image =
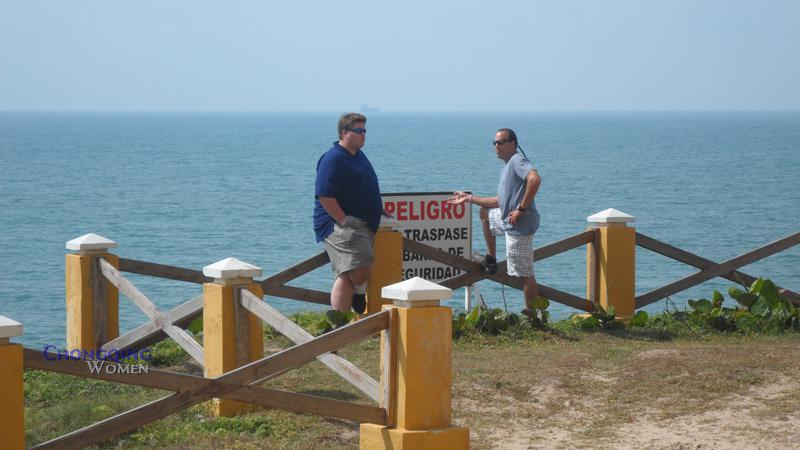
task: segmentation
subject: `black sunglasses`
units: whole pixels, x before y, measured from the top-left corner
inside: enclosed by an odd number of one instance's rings
[[[504,144],[510,142],[511,142],[511,140],[503,139],[499,140],[497,140],[493,141],[493,145],[495,146]]]
[[[362,135],[366,134],[367,130],[366,128],[348,128],[349,131]]]

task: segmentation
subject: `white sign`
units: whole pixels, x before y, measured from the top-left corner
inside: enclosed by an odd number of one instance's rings
[[[406,238],[431,246],[455,255],[469,259],[471,255],[471,204],[466,202],[459,205],[448,204],[447,199],[453,195],[450,191],[427,193],[399,193],[381,194],[385,211],[393,216],[402,227]],[[407,280],[417,276],[433,282],[438,282],[462,274],[462,270],[404,250],[403,255],[403,279]]]

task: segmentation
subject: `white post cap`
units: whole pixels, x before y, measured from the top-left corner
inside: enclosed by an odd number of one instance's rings
[[[394,300],[395,305],[407,307],[438,306],[441,299],[448,299],[452,297],[452,289],[447,288],[419,277],[414,278],[383,287],[381,293],[382,297]]]
[[[93,233],[89,233],[71,240],[66,243],[66,249],[76,251],[99,250],[104,250],[110,248],[115,248],[119,245],[115,242],[102,236]]]
[[[387,217],[382,215],[379,227],[379,229],[395,231],[402,231],[403,229],[400,223],[397,219]]]
[[[630,215],[613,208],[609,208],[605,210],[587,217],[587,221],[589,222],[601,224],[619,223],[623,224],[636,221],[634,217]]]
[[[23,328],[22,324],[16,321],[11,319],[4,316],[0,316],[0,339],[6,339],[21,336],[23,332]]]
[[[218,280],[227,280],[241,278],[252,278],[262,275],[262,269],[260,268],[231,257],[222,260],[203,268],[203,274]]]

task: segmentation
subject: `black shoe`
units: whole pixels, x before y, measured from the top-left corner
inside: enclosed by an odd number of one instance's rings
[[[354,293],[352,301],[352,308],[355,312],[359,314],[363,314],[366,310],[366,295],[362,294]]]
[[[490,274],[496,274],[497,272],[497,261],[495,257],[487,254],[483,265],[486,272]]]
[[[481,265],[485,273],[496,274],[497,272],[497,262],[495,257],[490,255],[482,255],[476,252],[473,255],[473,260]]]

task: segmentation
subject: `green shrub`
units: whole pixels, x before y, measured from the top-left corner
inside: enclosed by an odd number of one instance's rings
[[[724,307],[725,296],[718,291],[714,291],[710,300],[705,298],[687,300],[688,307],[683,312],[676,309],[650,317],[643,311],[638,312],[631,321],[630,326],[657,329],[663,331],[667,330],[688,329],[700,333],[719,331],[728,332],[738,332],[746,334],[777,334],[792,330],[800,330],[800,310],[791,303],[788,299],[781,297],[773,281],[758,278],[746,291],[734,286],[728,289],[729,296],[739,304],[735,307]]]
[[[491,309],[482,304],[475,306],[469,315],[462,312],[453,318],[452,331],[453,337],[457,337],[467,332],[472,331],[486,334],[497,335],[513,326],[520,325],[520,319],[518,314],[505,312],[501,309],[497,308]]]

